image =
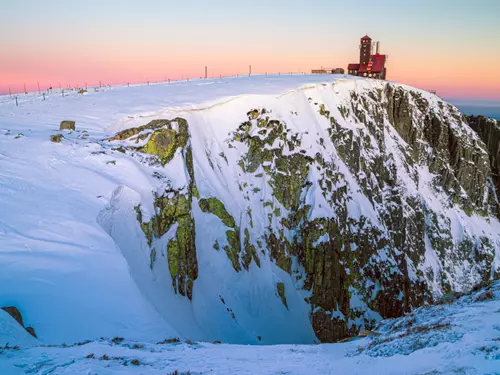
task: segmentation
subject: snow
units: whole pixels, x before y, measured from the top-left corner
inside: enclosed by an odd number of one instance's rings
[[[18,350],[6,349],[0,352],[0,368],[2,375],[11,375],[27,373],[39,375],[98,374],[103,375],[126,374],[168,374],[177,370],[181,373],[230,375],[234,374],[265,375],[291,374],[298,375],[322,374],[393,375],[452,374],[481,375],[498,373],[500,356],[500,282],[488,288],[461,298],[452,304],[420,308],[402,318],[382,321],[375,331],[380,336],[355,339],[349,342],[335,344],[255,346],[186,342],[155,344],[125,340],[102,339],[97,341],[72,344],[67,346],[23,345]],[[491,292],[491,299],[477,302],[478,296]],[[133,359],[139,361],[137,365],[132,364]]]
[[[453,341],[471,340],[462,354],[460,347],[416,351],[405,355],[394,354],[390,363],[366,350],[358,354],[357,346],[368,347],[369,338],[343,344],[310,346],[288,345],[253,347],[242,345],[216,345],[205,343],[216,340],[234,344],[310,344],[318,342],[310,323],[310,305],[303,300],[310,293],[299,289],[304,280],[291,277],[259,250],[261,268],[252,263],[248,271],[236,273],[224,251],[212,248],[216,239],[224,247],[226,227],[213,215],[203,214],[194,200],[192,212],[196,223],[196,239],[199,274],[194,284],[192,301],[174,293],[167,260],[163,249],[175,232],[175,227],[153,243],[159,249],[154,267],[150,269],[150,249],[138,223],[135,208],[139,203],[145,222],[154,215],[153,192],[163,190],[167,181],[173,188],[186,188],[188,176],[179,150],[166,169],[142,163],[139,156],[116,152],[105,139],[121,130],[145,124],[154,119],[182,117],[189,122],[196,184],[201,197],[218,197],[243,231],[248,229],[252,243],[268,224],[268,213],[278,208],[283,218],[288,211],[272,196],[267,176],[244,175],[237,165],[247,146],[235,143],[228,149],[229,134],[247,119],[247,110],[267,108],[294,133],[300,133],[302,151],[313,159],[318,148],[343,176],[332,190],[345,187],[351,199],[347,203],[349,218],[365,217],[375,226],[381,226],[378,212],[358,185],[359,178],[375,180],[374,176],[353,175],[328,140],[321,149],[316,140],[327,139],[329,123],[310,102],[325,103],[342,127],[358,133],[365,129],[350,118],[343,120],[338,107],[350,101],[350,92],[383,87],[384,82],[341,76],[255,76],[242,78],[105,88],[82,95],[72,92],[51,95],[45,100],[33,93],[19,98],[19,107],[6,96],[0,97],[0,291],[0,306],[21,306],[25,325],[34,327],[41,342],[34,342],[5,315],[0,314],[0,344],[17,342],[23,349],[3,351],[0,363],[0,374],[21,372],[65,374],[163,373],[177,369],[201,374],[212,369],[218,373],[350,373],[401,373],[402,368],[416,374],[431,371],[433,365],[445,373],[452,371],[452,362],[465,366],[484,329],[498,323],[488,306],[475,331],[453,336]],[[408,195],[420,194],[427,206],[449,220],[455,244],[466,234],[477,237],[483,235],[497,239],[495,264],[500,264],[500,222],[491,218],[464,214],[433,188],[433,176],[426,167],[406,171],[403,139],[385,124],[386,143]],[[308,219],[334,216],[320,185],[322,170],[311,168],[308,179],[312,184],[303,201],[312,206]],[[438,274],[443,268],[427,237],[422,267],[434,270],[433,290],[439,290]],[[123,367],[122,360],[101,361],[84,358],[88,353],[138,359],[147,366]],[[62,120],[76,120],[77,132],[62,131],[64,138],[60,144],[49,142]],[[353,293],[352,303],[374,321],[382,318]],[[196,340],[196,344],[181,343],[161,346],[153,344],[167,337]],[[284,283],[288,309],[284,306],[275,288],[278,282]],[[455,273],[466,280],[470,266],[465,262]],[[474,142],[478,138],[466,127],[457,126],[455,131],[463,132]],[[126,337],[118,346],[100,337]],[[62,349],[61,342],[72,343],[85,340],[92,342]],[[437,107],[437,98],[421,90],[421,95]],[[486,362],[477,360],[479,372],[489,368]],[[293,267],[302,277],[305,271],[294,260]],[[378,259],[393,262],[383,249]],[[253,228],[244,220],[251,209]],[[371,155],[361,155],[368,159],[382,152],[376,147]],[[326,234],[316,241],[316,245],[329,239]],[[476,307],[461,307],[463,315]],[[279,218],[274,216],[271,226],[275,229]],[[262,201],[272,202],[273,207],[263,207]],[[417,187],[412,172],[419,176]],[[425,351],[431,360],[422,360]],[[414,268],[408,273],[416,278]],[[351,323],[361,326],[361,320]]]

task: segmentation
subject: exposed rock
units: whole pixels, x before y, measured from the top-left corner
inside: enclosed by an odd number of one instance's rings
[[[153,270],[156,257],[163,253],[156,241],[166,236],[168,263],[174,291],[191,299],[198,272],[194,208],[196,202],[202,213],[217,217],[225,231],[216,234],[203,251],[224,250],[235,272],[244,272],[269,260],[291,277],[294,287],[306,293],[312,327],[317,337],[324,342],[338,341],[348,337],[378,336],[372,330],[380,319],[399,317],[416,307],[435,302],[436,296],[445,296],[441,302],[452,302],[461,292],[490,279],[494,271],[495,242],[492,236],[475,234],[465,230],[458,240],[452,230],[456,224],[444,212],[451,209],[470,215],[487,216],[499,208],[491,181],[500,164],[500,136],[492,135],[496,128],[477,120],[476,131],[492,142],[487,148],[495,157],[489,159],[486,146],[469,127],[457,109],[441,101],[431,103],[432,99],[419,92],[396,85],[386,84],[370,90],[352,90],[349,98],[332,108],[311,98],[310,105],[322,122],[316,125],[325,133],[315,139],[266,110],[252,109],[225,141],[226,152],[217,152],[222,164],[218,165],[208,148],[200,153],[208,158],[209,173],[220,173],[225,166],[236,168],[240,177],[233,189],[251,204],[228,212],[225,197],[210,196],[201,198],[196,185],[188,123],[184,119],[156,120],[140,127],[123,131],[108,140],[126,142],[126,148],[134,157],[155,159],[155,167],[166,167],[175,158],[182,158],[186,173],[186,186],[155,192],[154,213],[150,221],[144,222],[140,205],[136,207],[137,218],[150,248],[150,266]],[[281,281],[275,287],[275,294],[287,309],[293,295]],[[422,185],[438,198],[430,202],[421,191]],[[433,205],[437,201],[445,208],[440,210]]]
[[[485,291],[483,292],[477,296],[475,300],[476,302],[480,302],[493,299],[494,297],[493,293],[490,291]]]
[[[74,121],[65,120],[60,123],[60,129],[58,130],[75,130],[75,121]]]
[[[277,284],[277,290],[283,304],[286,308],[288,311],[288,306],[285,294],[285,287],[284,283],[280,282],[278,283]]]
[[[162,193],[155,193],[154,204],[156,215],[148,222],[143,222],[141,207],[136,206],[137,219],[146,237],[148,243],[151,248],[150,255],[150,268],[153,269],[157,256],[157,252],[153,242],[166,234],[176,225],[176,230],[168,241],[167,250],[169,269],[172,280],[172,285],[176,293],[192,298],[193,282],[198,278],[198,268],[196,250],[196,242],[195,223],[191,211],[193,197],[199,197],[194,178],[193,165],[191,147],[188,143],[189,138],[188,125],[184,119],[169,120],[154,120],[146,126],[127,130],[108,140],[124,140],[147,130],[156,129],[145,146],[136,149],[141,152],[153,154],[160,158],[162,165],[165,165],[173,159],[176,149],[181,148],[182,155],[188,174],[189,186],[185,189],[174,189],[166,188]],[[178,131],[173,129],[173,122],[178,124]]]
[[[22,316],[20,312],[17,307],[11,306],[7,306],[9,307],[2,307],[2,310],[6,311],[9,315],[11,315],[23,328],[24,326],[24,324]]]
[[[488,150],[490,165],[492,173],[491,177],[497,197],[500,197],[500,121],[482,116],[470,116],[467,118],[471,128],[476,131],[480,138],[485,143]],[[500,208],[497,208],[496,214],[500,219]]]
[[[25,327],[22,316],[20,312],[17,307],[13,306],[10,306],[1,308],[5,311],[14,318],[30,335],[36,338],[37,338],[37,336],[33,327]]]
[[[25,327],[26,331],[32,336],[36,338],[37,338],[37,336],[33,327]]]
[[[60,143],[61,141],[64,137],[62,134],[55,134],[57,135],[52,135],[50,136],[50,140],[55,143]]]

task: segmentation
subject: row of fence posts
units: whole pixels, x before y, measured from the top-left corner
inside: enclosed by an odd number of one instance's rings
[[[42,94],[39,82],[37,81],[38,93],[41,94],[44,101],[46,100],[46,95],[44,91]],[[221,73],[219,76],[220,79],[234,77],[239,78],[241,74],[237,73],[238,74],[227,76],[223,76]],[[65,89],[61,87],[59,82],[59,88],[61,91],[62,98],[65,96]],[[208,68],[209,67],[205,66],[205,75],[204,79],[208,79]],[[250,77],[252,74],[252,67],[253,66],[249,65],[249,71],[248,76]],[[171,83],[171,79],[165,77],[164,82],[169,84]],[[14,95],[17,107],[19,105],[18,100],[18,95]],[[104,85],[103,81],[99,80],[99,88],[102,88]],[[26,95],[28,94],[26,86],[26,83],[24,83],[24,94]],[[10,87],[9,86],[9,97],[12,99],[13,95]],[[47,96],[49,95],[52,88],[51,84],[47,91]],[[85,90],[88,91],[88,85],[85,81]],[[148,86],[151,84],[148,78],[146,81]],[[186,82],[190,81],[190,77],[186,77]],[[130,87],[130,82],[127,82],[127,87]],[[269,76],[267,72],[265,72],[265,76]],[[281,76],[281,72],[278,72],[278,76]],[[182,77],[180,81],[184,81],[184,77]],[[68,89],[72,89],[70,85],[68,85]],[[288,74],[292,75],[295,73],[291,72]],[[297,74],[306,74],[305,72]]]

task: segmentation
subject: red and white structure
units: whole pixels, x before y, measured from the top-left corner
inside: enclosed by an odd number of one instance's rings
[[[372,39],[367,35],[366,35],[360,39],[360,58],[359,63],[352,63],[347,66],[348,74],[362,77],[380,79],[386,79],[386,69],[385,65],[387,60],[387,56],[379,54],[380,42],[376,42],[373,46],[375,50],[375,54],[372,54]]]

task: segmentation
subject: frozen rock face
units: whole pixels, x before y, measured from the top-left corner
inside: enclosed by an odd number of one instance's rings
[[[496,190],[496,197],[500,196],[500,122],[494,119],[488,118],[481,116],[469,116],[468,119],[470,127],[477,132],[479,136],[486,146],[489,154],[490,165],[492,173],[491,178]],[[497,217],[500,217],[500,212],[497,211]]]
[[[239,321],[239,314],[252,316],[254,305],[269,305],[269,315],[258,315],[270,324],[284,317],[294,323],[311,327],[317,339],[326,342],[336,341],[373,327],[382,318],[397,317],[450,291],[463,291],[498,275],[500,264],[498,257],[500,225],[495,217],[499,207],[490,167],[498,168],[498,143],[486,146],[456,108],[425,92],[399,85],[373,81],[339,82],[296,91],[278,98],[243,98],[201,111],[180,113],[177,118],[153,121],[139,128],[129,129],[108,140],[114,146],[154,169],[160,182],[149,203],[136,205],[137,224],[145,235],[143,243],[148,249],[151,273],[165,258],[174,293],[208,308],[227,301],[225,292],[244,306],[238,312],[226,307],[234,322],[261,340],[261,324],[248,317]],[[196,282],[202,272],[215,279],[211,288],[221,292],[213,298],[208,295],[206,282]],[[216,255],[224,254],[225,260],[212,262],[205,260]],[[490,132],[478,121],[479,134]],[[308,312],[305,317],[293,312],[300,309]],[[274,313],[280,303],[280,315]],[[200,267],[200,257],[207,267]]]

